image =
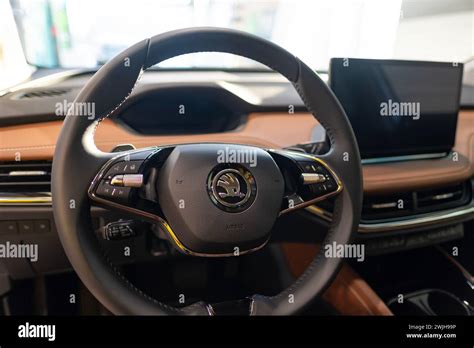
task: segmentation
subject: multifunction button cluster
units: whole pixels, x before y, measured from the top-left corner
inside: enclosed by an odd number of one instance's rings
[[[317,196],[324,195],[335,191],[339,188],[334,178],[325,167],[321,164],[315,161],[299,161],[298,164],[302,172],[300,179],[301,183],[309,188],[310,192]]]
[[[337,194],[343,189],[337,175],[323,159],[294,151],[286,151],[272,150],[272,153],[285,178],[286,186],[285,188],[286,194],[282,203],[282,209],[279,215],[303,208],[328,198]]]
[[[140,172],[140,168],[144,161],[142,160],[132,160],[128,161],[123,161],[115,162],[107,171],[101,180],[96,190],[96,195],[102,197],[120,202],[125,202],[129,200],[130,195],[132,188],[140,188],[143,184],[143,176]]]

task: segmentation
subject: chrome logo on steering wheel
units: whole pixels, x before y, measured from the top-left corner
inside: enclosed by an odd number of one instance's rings
[[[217,184],[217,188],[218,194],[221,198],[234,197],[242,198],[246,196],[245,194],[241,192],[239,179],[237,177],[235,173],[228,172],[218,177]],[[218,192],[221,188],[226,192]]]
[[[219,166],[210,173],[208,180],[208,192],[211,199],[216,206],[228,212],[239,212],[248,208],[255,198],[256,192],[256,185],[255,180],[251,173],[245,168],[242,166],[236,166],[224,168]]]

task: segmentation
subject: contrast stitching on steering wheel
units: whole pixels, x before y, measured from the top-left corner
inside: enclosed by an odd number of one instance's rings
[[[183,310],[175,307],[169,306],[157,300],[146,294],[141,290],[134,285],[121,273],[111,261],[103,249],[101,248],[103,256],[113,271],[117,275],[122,279],[129,288],[133,290],[142,297],[150,301],[168,311],[177,312],[183,312]],[[129,98],[133,92],[143,74],[144,70],[143,67],[145,62],[146,64],[146,58],[145,60],[139,74],[134,84],[127,95],[113,108],[104,116],[99,118],[96,123],[93,130],[92,134],[93,138],[100,123],[105,119],[113,115]],[[147,41],[147,48],[146,57],[147,59],[148,55],[150,44],[150,38]]]
[[[113,108],[104,116],[99,118],[96,123],[93,130],[92,135],[94,137],[96,131],[99,125],[103,120],[108,118],[114,114],[129,98],[138,84],[143,74],[146,69],[143,69],[148,57],[148,54],[150,46],[150,38],[148,38],[147,41],[147,50],[145,58],[145,60],[134,84],[127,95],[125,96],[121,102],[120,102]]]
[[[283,297],[287,297],[293,291],[312,273],[314,269],[323,259],[323,253],[320,248],[317,255],[306,269],[304,273],[290,286],[277,295],[268,297],[266,298],[277,300],[281,299]],[[339,219],[342,207],[342,202],[339,197],[335,202],[334,212],[333,217],[334,217],[333,221],[337,221]],[[330,228],[324,240],[323,244],[327,243],[331,238],[336,229],[336,223],[332,223]]]
[[[278,72],[291,82],[307,108],[326,130],[332,147],[335,142],[334,135],[331,127],[328,126],[326,122],[319,120],[304,94],[299,83],[302,62],[296,57],[294,57],[297,64],[296,78],[294,80],[271,65],[254,58],[254,60],[261,63]],[[274,296],[267,296],[261,295],[261,297],[273,300],[279,300],[283,297],[285,297],[297,288],[314,270],[323,259],[321,249],[305,271],[291,286]],[[119,103],[104,116],[97,120],[92,133],[94,135],[100,123],[105,119],[110,117],[128,100],[147,68],[143,68],[148,62],[148,58],[151,40],[147,39],[147,49],[145,61],[136,80],[129,93],[125,96],[123,100]],[[121,273],[104,253],[107,261],[113,270],[129,287],[137,292],[141,296],[161,307],[167,310],[182,313],[184,309],[169,306],[149,296],[136,287],[127,279]],[[339,219],[342,207],[342,201],[338,198],[335,203],[334,218],[326,237],[325,242],[331,239],[336,229],[336,223]],[[240,52],[230,49],[225,52],[241,56]],[[212,52],[217,52],[204,50],[193,53]],[[188,308],[195,305],[191,305]]]
[[[261,296],[271,300],[279,300],[283,297],[287,296],[293,291],[310,275],[316,267],[323,259],[323,253],[320,249],[316,256],[311,263],[306,269],[304,273],[290,286],[278,294],[274,296]],[[324,122],[318,119],[315,112],[307,101],[306,97],[302,91],[299,83],[295,82],[293,85],[302,99],[306,107],[321,124],[325,129],[327,133],[330,140],[331,147],[335,142],[331,127],[330,127]],[[331,238],[336,229],[336,223],[339,219],[342,206],[342,202],[340,198],[336,199],[332,222],[329,230],[323,243],[327,243]],[[298,59],[299,68],[298,73],[298,79],[301,71],[301,61]]]

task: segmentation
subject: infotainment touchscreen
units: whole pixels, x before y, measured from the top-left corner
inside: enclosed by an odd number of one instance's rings
[[[441,154],[449,152],[454,144],[462,78],[462,64],[452,63],[341,58],[333,58],[330,63],[329,84],[345,110],[354,130],[363,159],[373,158],[427,154]]]

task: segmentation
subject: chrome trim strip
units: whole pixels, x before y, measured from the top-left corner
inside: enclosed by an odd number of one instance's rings
[[[474,276],[457,260],[444,249],[441,246],[437,245],[436,248],[442,255],[446,257],[449,262],[460,271],[463,276],[472,288],[474,284]]]
[[[49,174],[47,173],[49,172],[37,170],[39,171],[10,171],[8,175],[11,176],[41,176]]]
[[[0,205],[19,205],[40,204],[46,204],[50,205],[52,202],[52,197],[50,196],[38,196],[34,197],[20,196],[7,196],[5,197],[0,197]]]
[[[448,156],[449,153],[445,152],[441,152],[443,153],[438,153],[422,154],[414,155],[394,156],[374,158],[362,159],[361,162],[363,164],[374,164],[394,162],[414,160],[433,159],[438,158],[442,158]]]
[[[396,207],[397,205],[397,203],[395,202],[389,202],[385,203],[375,203],[370,206],[374,209],[380,209]]]
[[[451,198],[454,196],[454,193],[450,192],[451,193],[439,194],[432,197],[432,200],[441,200]]]
[[[216,314],[211,304],[207,304],[205,305],[208,315],[211,316],[216,316]]]
[[[432,213],[430,216],[416,217],[404,220],[382,222],[378,223],[360,223],[359,225],[358,232],[363,233],[367,233],[391,231],[407,228],[419,227],[446,221],[457,218],[470,215],[474,215],[474,206],[471,205],[456,211],[442,212]],[[332,215],[327,211],[313,205],[306,208],[307,211],[329,222],[332,221]]]

